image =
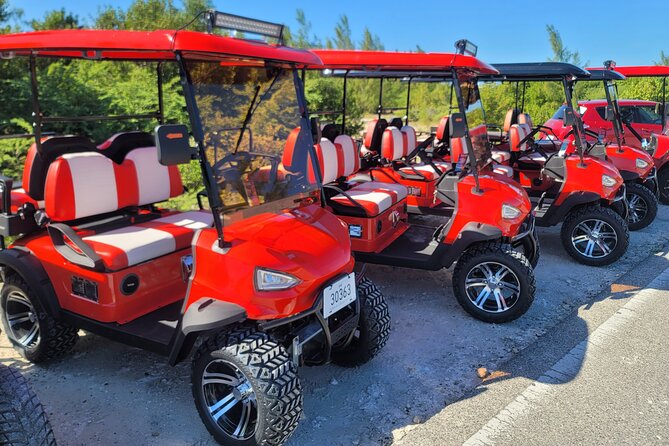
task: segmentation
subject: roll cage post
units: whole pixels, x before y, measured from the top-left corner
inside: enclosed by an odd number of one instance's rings
[[[475,188],[473,192],[478,194],[482,193],[479,182],[477,164],[476,156],[474,152],[473,145],[469,131],[469,125],[466,116],[466,108],[465,103],[458,77],[455,69],[452,69],[453,84],[456,94],[456,99],[458,103],[458,108],[462,111],[463,117],[465,120],[466,128],[464,137],[467,148],[469,163],[471,172],[475,180]],[[477,82],[474,83],[477,87]]]
[[[581,116],[574,113],[575,117],[575,121],[572,126],[572,130],[574,135],[574,140],[580,159],[580,165],[584,167],[584,152],[583,141],[580,137],[584,136],[580,134],[582,126]],[[573,110],[573,99],[572,92],[574,84],[574,80],[566,76],[562,78],[563,87],[567,104]]]
[[[617,99],[615,101],[611,95],[609,89],[609,87],[617,88],[613,80],[603,80],[607,105],[610,106],[613,111],[614,118],[613,125],[614,133],[619,152],[622,152],[622,146],[624,139],[624,131],[622,127],[622,118]]]

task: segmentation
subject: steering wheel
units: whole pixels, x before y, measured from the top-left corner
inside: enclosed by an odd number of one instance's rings
[[[265,158],[269,159],[271,164],[269,176],[265,189],[261,194],[266,197],[273,191],[277,181],[280,160],[279,156],[255,152],[237,152],[228,154],[214,164],[213,169],[216,175],[222,176],[226,183],[233,184],[238,191],[248,200],[245,184],[249,179],[244,180],[244,175],[249,169],[254,158]]]

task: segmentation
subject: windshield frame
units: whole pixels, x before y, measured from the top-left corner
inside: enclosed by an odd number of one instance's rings
[[[585,127],[580,112],[574,109],[574,104],[573,91],[575,83],[575,78],[564,77],[562,80],[563,87],[567,108],[572,110],[572,114],[574,117],[574,122],[571,127],[574,138],[574,144],[582,163],[584,154],[587,148],[585,145]]]
[[[213,169],[206,153],[205,132],[202,117],[199,108],[194,86],[187,65],[188,61],[201,62],[197,57],[186,57],[177,51],[176,58],[179,69],[188,114],[191,125],[192,135],[197,145],[198,161],[201,169],[203,182],[214,221],[214,226],[218,234],[218,244],[221,249],[229,248],[230,244],[224,240],[223,224],[224,218],[224,207],[219,192],[220,192]],[[288,71],[292,74],[292,82],[295,94],[295,98],[299,111],[299,121],[295,124],[301,128],[300,135],[313,135],[309,118],[303,84],[298,73],[297,64],[280,62],[276,65],[282,65],[281,69]],[[304,138],[297,137],[296,144],[305,144],[307,152],[307,162],[311,163],[315,179],[316,187],[305,195],[315,198],[313,192],[318,189],[318,198],[322,204],[322,180],[320,170],[315,160],[317,159],[311,136],[309,136],[310,143],[305,143]],[[268,212],[276,212],[282,210],[272,204],[288,202],[292,202],[295,209],[299,206],[300,199],[294,200],[299,194],[262,204],[254,207],[258,210],[262,209]],[[204,62],[216,62],[227,61],[223,58],[219,60],[204,60]],[[259,58],[258,62],[270,62]],[[244,136],[241,130],[239,136]]]
[[[613,111],[614,119],[612,123],[614,134],[619,151],[622,149],[622,145],[624,141],[624,132],[621,111],[617,94],[617,86],[613,80],[606,79],[603,81],[607,105],[611,107]],[[612,95],[612,91],[616,96]]]

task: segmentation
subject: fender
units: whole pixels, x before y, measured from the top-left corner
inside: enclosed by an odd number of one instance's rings
[[[495,226],[474,222],[469,222],[463,227],[454,243],[446,251],[441,258],[441,264],[446,268],[450,267],[460,256],[463,253],[473,245],[479,243],[489,241],[500,240],[504,237],[501,229]]]
[[[0,250],[0,266],[2,269],[2,282],[4,282],[10,270],[19,275],[40,298],[47,312],[56,319],[60,320],[62,316],[62,311],[56,295],[50,280],[40,261],[34,256],[29,251],[15,248]]]
[[[188,356],[196,340],[201,334],[212,333],[232,324],[246,320],[247,316],[245,309],[237,304],[205,297],[198,300],[190,305],[179,321],[177,329],[172,342],[169,357],[169,364],[174,365],[183,360]]]
[[[619,170],[620,174],[625,182],[632,182],[637,180],[640,179],[640,175],[637,172],[625,170]]]
[[[555,225],[561,222],[570,211],[577,206],[595,203],[600,203],[600,195],[593,192],[588,192],[582,191],[580,192],[574,192],[565,199],[561,205],[552,205],[548,211],[541,217],[537,217],[536,222],[538,226],[546,227]]]

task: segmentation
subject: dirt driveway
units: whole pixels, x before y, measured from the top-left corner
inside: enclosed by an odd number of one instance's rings
[[[543,256],[536,271],[538,287],[535,303],[524,317],[507,325],[488,325],[468,317],[456,303],[451,291],[451,271],[433,272],[412,271],[386,267],[369,267],[369,273],[388,298],[393,319],[393,327],[388,346],[378,358],[361,368],[349,370],[331,366],[300,370],[305,394],[305,416],[289,445],[359,445],[388,443],[401,428],[425,420],[459,397],[478,382],[475,369],[482,366],[491,370],[529,345],[578,306],[588,303],[597,293],[611,286],[617,278],[633,268],[642,267],[645,258],[663,249],[669,243],[669,207],[663,206],[652,226],[632,234],[629,251],[619,262],[607,268],[584,267],[573,262],[562,250],[557,227],[540,231]],[[16,365],[27,375],[46,407],[60,445],[205,445],[214,444],[200,421],[191,398],[189,379],[190,363],[170,369],[162,357],[108,341],[98,336],[83,333],[74,353],[59,362],[41,367],[32,366],[20,360],[3,335],[0,342],[0,358],[3,363]]]

